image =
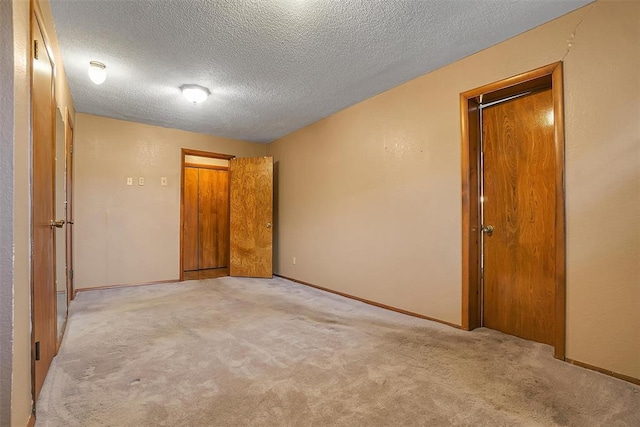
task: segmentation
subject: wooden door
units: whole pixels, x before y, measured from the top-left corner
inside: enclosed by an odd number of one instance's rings
[[[483,211],[485,231],[483,235],[484,254],[483,305],[483,326],[528,339],[549,344],[554,344],[555,280],[555,241],[556,189],[553,108],[552,92],[548,90],[539,91],[485,108],[482,112],[484,175],[484,194]],[[486,232],[488,226],[493,226],[493,234]]]
[[[229,275],[229,173],[227,168],[208,167],[203,165],[202,167],[184,167],[183,202],[183,238],[182,242],[183,266],[183,272],[182,276],[185,280],[211,278]]]
[[[183,256],[183,272],[197,271],[199,268],[199,237],[198,214],[198,168],[186,167],[184,171],[183,198],[183,246],[182,250]],[[187,280],[193,277],[186,277]]]
[[[54,218],[55,183],[54,130],[53,64],[46,48],[43,34],[35,16],[32,22],[32,56],[33,60],[32,75],[32,126],[33,132],[32,211],[32,303],[34,378],[34,393],[37,398],[56,350],[55,271],[55,235],[51,223]]]
[[[262,157],[260,158],[235,158],[230,161],[231,184],[230,189],[230,275],[237,276],[272,278],[272,244],[273,182],[273,157]]]
[[[228,171],[205,168],[198,168],[198,175],[199,180],[198,205],[199,214],[198,221],[200,242],[199,253],[199,270],[228,268],[229,264],[229,186]]]
[[[74,130],[70,115],[67,113],[65,138],[66,152],[66,213],[66,252],[67,284],[67,301],[69,302],[75,297],[74,292],[74,287],[73,276],[74,272],[73,255],[73,232],[74,222],[73,199],[73,179],[74,157],[73,152]]]

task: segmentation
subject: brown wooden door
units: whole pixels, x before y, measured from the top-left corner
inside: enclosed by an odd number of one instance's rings
[[[262,157],[260,158],[235,158],[230,161],[231,184],[230,197],[230,233],[230,275],[235,276],[271,278],[272,274],[272,243],[273,181],[273,157]]]
[[[33,50],[32,87],[33,166],[32,197],[32,290],[33,354],[34,360],[34,391],[37,398],[56,350],[55,271],[55,234],[50,222],[54,219],[55,200],[54,137],[53,65],[46,49],[43,35],[35,18],[32,22]]]
[[[229,264],[229,182],[227,170],[220,170],[201,168],[197,170],[199,175],[199,234],[200,238],[199,269],[210,269],[227,268]]]
[[[183,271],[197,271],[199,268],[199,248],[198,215],[198,168],[185,167],[184,172],[183,197]]]
[[[229,260],[229,173],[227,169],[203,167],[185,167],[184,172],[183,201],[183,278],[188,280],[215,277],[228,274]]]
[[[555,281],[555,218],[556,206],[553,102],[551,90],[543,90],[486,108],[482,112],[484,175],[484,226],[494,226],[493,234],[484,233],[483,326],[528,339],[553,345],[554,335]]]

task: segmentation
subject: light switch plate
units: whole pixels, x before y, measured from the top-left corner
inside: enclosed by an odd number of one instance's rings
[[[168,184],[167,177],[161,177],[160,184],[161,182],[161,186],[167,186]]]
[[[126,180],[126,185],[128,186],[132,186],[133,184],[133,178],[131,177],[127,177]]]
[[[140,186],[144,186],[145,184],[145,182],[144,177],[139,177],[138,184]]]

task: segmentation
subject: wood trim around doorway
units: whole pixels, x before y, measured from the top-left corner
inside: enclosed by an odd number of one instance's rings
[[[564,132],[563,72],[562,62],[558,62],[465,92],[460,95],[462,148],[462,310],[462,329],[471,330],[481,326],[479,246],[480,232],[478,191],[479,187],[478,176],[480,127],[479,112],[480,98],[487,102],[501,99],[541,87],[550,87],[553,96],[554,114],[555,164],[556,178],[555,182],[556,194],[555,230],[556,240],[555,265],[554,357],[565,360],[566,312],[566,239],[565,233]]]
[[[67,221],[71,221],[71,226],[74,225],[74,189],[73,185],[74,173],[74,156],[73,149],[75,141],[75,125],[74,120],[67,107],[65,109],[65,155],[66,181]],[[73,260],[73,226],[71,232],[65,230],[65,237],[70,235],[70,239],[67,239],[65,256],[67,257],[67,266],[72,266],[66,273],[71,275],[67,279],[67,302],[68,306],[75,296],[73,273],[74,265]],[[68,222],[67,227],[70,227]]]
[[[184,194],[185,167],[190,165],[185,161],[186,155],[227,160],[230,160],[236,157],[235,155],[230,155],[210,152],[185,148],[181,148],[181,161],[180,184],[180,249],[179,254],[180,260],[179,262],[180,266],[179,281],[190,280],[189,278],[185,278],[184,271],[184,264],[183,260],[184,252]]]

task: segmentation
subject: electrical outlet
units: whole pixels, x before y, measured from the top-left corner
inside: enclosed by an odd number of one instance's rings
[[[295,255],[292,259],[292,264],[295,265],[296,265],[296,259]]]
[[[126,185],[128,186],[132,186],[133,184],[133,178],[131,177],[127,177],[126,180]]]
[[[138,184],[140,186],[144,186],[145,184],[145,182],[144,177],[139,177]]]
[[[161,186],[167,186],[168,184],[167,177],[161,177],[161,178],[160,182]]]

